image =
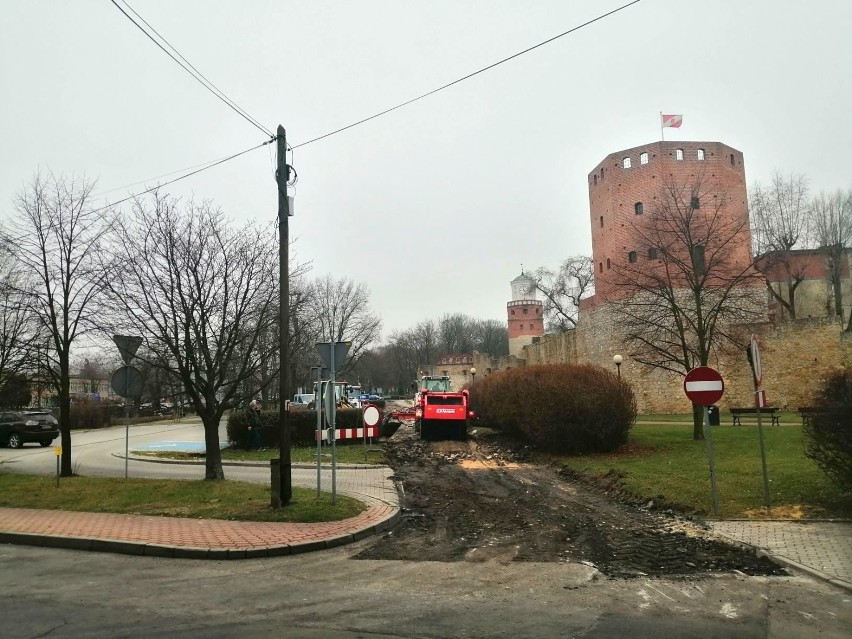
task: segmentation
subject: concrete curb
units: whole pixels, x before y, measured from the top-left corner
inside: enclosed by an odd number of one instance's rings
[[[727,542],[740,546],[742,548],[753,551],[757,557],[764,557],[772,560],[788,568],[803,572],[813,577],[821,580],[848,591],[852,592],[852,584],[846,582],[838,579],[809,566],[804,565],[783,555],[777,554],[766,548],[751,544],[719,531],[715,530],[710,530],[713,535],[723,539]],[[749,520],[739,520],[742,521],[751,521]]]
[[[813,577],[820,579],[845,590],[852,592],[852,584],[846,582],[826,574],[814,568],[799,563],[782,555],[774,554],[763,548],[753,546],[758,557],[766,557],[795,570],[804,572]]]
[[[181,559],[232,560],[274,557],[329,549],[356,542],[371,536],[380,534],[397,526],[401,520],[400,508],[396,508],[390,515],[377,522],[348,533],[327,538],[298,543],[249,548],[206,548],[178,546],[79,536],[59,536],[44,534],[0,531],[0,543],[123,554],[142,556]]]
[[[203,466],[206,463],[202,460],[197,461],[193,460],[182,460],[164,459],[141,456],[136,456],[131,454],[128,458],[129,460],[150,463]],[[243,467],[269,468],[269,462],[265,463],[248,461],[223,461],[222,466]],[[374,469],[384,464],[336,464],[337,469],[357,470],[362,469]],[[290,466],[300,469],[316,469],[316,464],[294,463]],[[112,453],[111,455],[119,459],[126,459],[122,453]],[[330,463],[323,465],[331,468]]]

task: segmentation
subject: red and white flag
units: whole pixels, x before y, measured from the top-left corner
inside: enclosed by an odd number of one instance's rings
[[[682,124],[683,115],[669,115],[661,114],[662,122],[662,127],[679,128]]]

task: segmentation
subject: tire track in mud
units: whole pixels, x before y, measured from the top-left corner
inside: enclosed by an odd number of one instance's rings
[[[751,551],[720,541],[692,522],[613,500],[601,491],[564,478],[551,468],[517,463],[524,451],[506,450],[481,441],[457,442],[422,442],[404,428],[387,443],[387,457],[405,491],[402,523],[355,556],[360,559],[385,559],[409,561],[498,561],[585,562],[611,577],[632,577],[704,574],[739,571],[752,575],[786,575],[784,570],[766,558],[759,558]]]

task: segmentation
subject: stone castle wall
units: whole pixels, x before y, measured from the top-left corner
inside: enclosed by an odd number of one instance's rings
[[[610,307],[604,306],[588,312],[575,330],[564,333],[545,335],[526,347],[521,358],[493,358],[479,354],[475,355],[475,364],[483,376],[518,365],[536,365],[552,363],[591,363],[615,371],[612,356],[617,353],[624,357],[620,375],[634,387],[641,413],[684,413],[691,409],[682,389],[683,376],[656,369],[647,369],[632,360],[618,333],[616,318]],[[852,366],[852,334],[844,333],[840,320],[833,318],[816,318],[783,323],[763,323],[738,326],[738,332],[745,344],[753,332],[761,342],[761,356],[763,367],[763,387],[770,405],[791,410],[812,404],[823,380],[832,372]],[[753,406],[753,390],[750,370],[743,348],[730,348],[709,364],[721,372],[727,388],[719,406],[723,409]]]

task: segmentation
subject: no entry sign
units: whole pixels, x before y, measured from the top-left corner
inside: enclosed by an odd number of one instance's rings
[[[374,405],[368,405],[363,411],[363,421],[366,426],[370,427],[374,427],[379,423],[380,419],[380,412],[378,408]]]
[[[722,377],[716,370],[709,367],[697,367],[688,372],[684,379],[683,385],[685,394],[690,401],[699,405],[709,406],[717,402],[722,396],[724,392],[724,383]]]

